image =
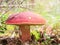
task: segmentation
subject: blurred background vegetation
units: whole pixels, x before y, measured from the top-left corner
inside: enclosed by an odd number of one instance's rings
[[[11,25],[9,25],[5,24],[6,19],[12,14],[18,13],[24,11],[33,11],[41,15],[47,20],[47,24],[57,27],[55,26],[58,25],[60,26],[60,22],[59,24],[60,20],[60,0],[0,0],[0,30],[2,30],[6,32],[6,30],[14,30],[15,26]],[[2,33],[4,33],[3,31]]]

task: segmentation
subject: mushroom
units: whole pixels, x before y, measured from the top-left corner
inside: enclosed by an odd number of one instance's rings
[[[6,24],[19,25],[20,29],[19,29],[21,32],[22,33],[20,39],[24,42],[30,40],[31,40],[30,29],[30,25],[45,24],[46,22],[46,21],[43,17],[38,14],[37,14],[33,12],[28,11],[24,12],[21,12],[17,14],[12,15],[6,20]]]

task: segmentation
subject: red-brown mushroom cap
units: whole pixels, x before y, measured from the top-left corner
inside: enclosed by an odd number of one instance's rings
[[[6,21],[7,24],[45,24],[46,22],[46,20],[41,16],[40,15],[33,12],[28,12],[30,11],[26,12],[23,12],[13,15],[10,16]]]

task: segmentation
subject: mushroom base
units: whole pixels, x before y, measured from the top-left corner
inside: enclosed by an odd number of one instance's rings
[[[24,42],[32,40],[31,39],[30,30],[30,26],[28,25],[20,25],[20,39]]]

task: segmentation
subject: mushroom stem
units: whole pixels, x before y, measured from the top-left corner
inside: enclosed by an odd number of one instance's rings
[[[22,32],[18,35],[21,35],[20,38],[23,42],[30,41],[31,38],[30,33],[30,25],[20,25],[20,32]]]

